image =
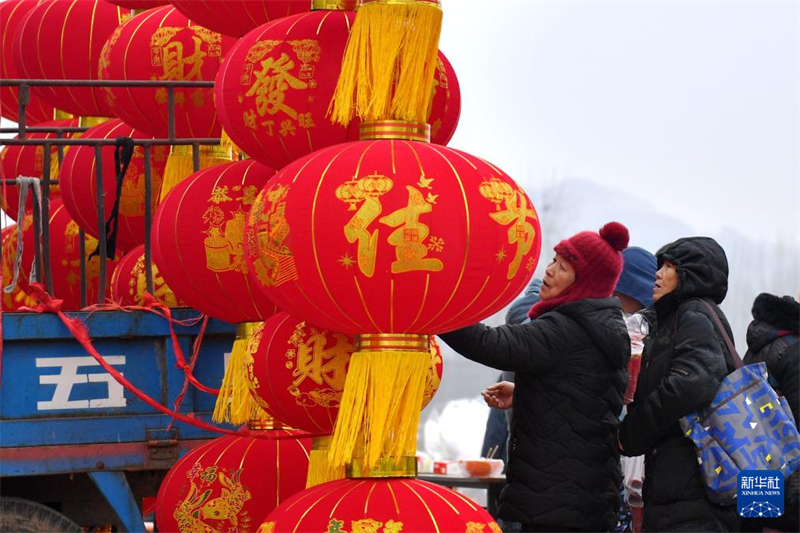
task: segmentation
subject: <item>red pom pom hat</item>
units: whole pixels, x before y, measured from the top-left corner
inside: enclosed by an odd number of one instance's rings
[[[629,240],[629,233],[627,228],[619,222],[608,222],[598,232],[584,231],[560,242],[554,247],[554,251],[568,261],[575,271],[576,278],[573,284],[568,287],[556,298],[541,301],[534,305],[529,312],[528,316],[533,319],[565,303],[590,298],[606,298],[611,296],[622,271],[623,261],[621,251],[627,248]]]

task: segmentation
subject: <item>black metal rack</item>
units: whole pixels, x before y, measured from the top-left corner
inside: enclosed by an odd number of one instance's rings
[[[214,88],[214,81],[164,81],[142,80],[112,81],[78,80],[40,80],[8,79],[0,81],[0,87],[17,87],[19,91],[19,119],[17,128],[1,128],[0,133],[17,133],[18,139],[0,139],[0,145],[42,146],[45,154],[50,154],[53,147],[57,148],[59,169],[63,158],[65,146],[93,146],[95,154],[96,204],[98,215],[98,236],[100,265],[98,295],[98,303],[104,303],[106,298],[107,262],[106,254],[107,248],[102,159],[102,146],[116,145],[115,139],[65,139],[64,134],[85,132],[88,127],[26,127],[26,107],[30,100],[30,87],[106,87],[165,88],[167,92],[168,137],[164,139],[133,139],[134,145],[144,147],[144,161],[145,197],[144,204],[145,236],[144,234],[146,290],[152,294],[154,290],[152,270],[151,229],[153,211],[152,200],[152,145],[168,146],[185,145],[192,146],[194,172],[200,170],[200,145],[220,145],[221,138],[177,138],[175,132],[175,88]],[[49,212],[49,187],[58,184],[58,180],[51,179],[50,165],[44,164],[41,182],[41,211],[38,202],[33,201],[34,259],[37,271],[43,275],[47,292],[53,294],[50,257]],[[78,238],[80,245],[80,263],[81,307],[88,305],[84,231],[80,228]],[[31,139],[26,136],[31,133],[55,133],[57,138]],[[5,178],[6,185],[17,185],[16,179]],[[42,230],[39,236],[39,226]]]

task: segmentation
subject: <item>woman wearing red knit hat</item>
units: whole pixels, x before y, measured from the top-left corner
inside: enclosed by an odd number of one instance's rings
[[[619,489],[621,478],[616,433],[626,385],[630,343],[619,299],[611,297],[623,266],[621,251],[627,247],[629,238],[627,227],[612,221],[596,232],[582,232],[562,241],[554,248],[556,255],[548,266],[540,291],[541,300],[530,309],[528,324],[493,327],[478,324],[440,336],[454,350],[472,360],[497,369],[516,372],[507,477],[507,485],[501,494],[498,515],[507,531],[609,531],[616,525],[620,501]]]

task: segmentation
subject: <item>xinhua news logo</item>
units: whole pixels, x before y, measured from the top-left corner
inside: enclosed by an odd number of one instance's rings
[[[746,470],[739,473],[738,477],[737,504],[739,515],[746,518],[776,518],[782,516],[784,512],[784,474],[778,470]]]

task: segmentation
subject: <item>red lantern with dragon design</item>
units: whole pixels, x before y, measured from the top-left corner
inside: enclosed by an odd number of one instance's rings
[[[79,240],[79,225],[70,216],[60,200],[51,201],[49,222],[51,271],[54,297],[63,300],[62,310],[77,310],[81,308],[81,270],[80,263],[81,244]],[[99,242],[89,235],[85,235],[83,248],[86,267],[87,303],[91,305],[98,302],[99,289],[100,259],[97,255],[90,257],[97,248]],[[30,266],[34,258],[34,242],[32,224],[23,234],[23,269],[24,275],[20,275],[20,288],[27,290],[30,277]],[[106,287],[119,260],[119,255],[113,260],[107,261]]]
[[[315,433],[332,433],[337,414],[350,358],[354,348],[354,339],[350,336],[315,327],[282,311],[266,321],[263,326],[257,329],[250,344],[253,361],[251,377],[251,387],[259,406],[280,421],[299,429]],[[443,370],[443,358],[437,342],[432,339],[431,348],[431,364],[427,375],[423,407],[429,403],[438,390]]]
[[[29,11],[38,5],[43,0],[8,0],[0,4],[0,79],[12,79],[21,78],[13,59],[13,37],[20,24]],[[25,115],[26,125],[33,125],[54,119],[55,108],[34,95],[30,95],[30,100],[26,107]],[[17,87],[0,87],[0,116],[14,122],[19,122],[19,91]]]
[[[19,74],[24,78],[58,80],[98,80],[97,67],[103,45],[119,25],[130,17],[130,10],[112,4],[104,0],[66,0],[62,1],[46,1],[31,10],[21,25],[14,40],[14,58]],[[100,87],[34,87],[31,92],[59,109],[75,115],[97,117],[110,117],[116,115],[103,96]]]
[[[3,286],[7,286],[13,282],[14,265],[17,253],[17,244],[18,234],[17,225],[13,224],[2,229],[0,239],[2,242],[2,282]],[[2,308],[3,312],[13,312],[24,306],[34,307],[36,303],[28,294],[17,285],[10,293],[2,292]],[[28,216],[23,223],[23,228],[32,224],[32,217]]]
[[[144,294],[147,290],[145,270],[144,244],[133,249],[123,257],[113,272],[111,283],[111,298],[114,303],[123,306],[144,306]],[[153,264],[152,271],[154,290],[153,295],[158,302],[168,307],[188,307],[185,303],[179,300],[164,281],[157,267]]]
[[[277,19],[309,11],[312,4],[311,0],[208,0],[201,2],[194,0],[172,0],[172,4],[179,10],[196,23],[217,32],[234,37],[240,37],[255,28],[261,25]]]
[[[155,513],[158,529],[162,531],[185,533],[216,531],[255,531],[269,513],[282,502],[305,488],[311,442],[311,438],[303,438],[302,432],[280,429],[251,430],[248,434],[221,437],[194,449],[173,466],[162,483],[158,494]]]
[[[144,11],[116,29],[107,41],[99,58],[99,79],[106,80],[178,80],[194,81],[213,80],[225,55],[235,40],[195,24],[171,5]],[[113,87],[104,89],[104,94],[111,109],[128,124],[137,129],[159,138],[168,137],[168,92],[166,88],[146,88]],[[175,129],[177,137],[191,137],[204,138],[220,136],[221,128],[214,109],[213,90],[209,88],[176,88],[174,92],[175,106]]]
[[[96,190],[96,172],[95,149],[91,146],[76,146],[65,155],[61,168],[59,182],[62,199],[69,214],[87,234],[98,237],[98,220]],[[144,148],[137,145],[123,180],[118,215],[117,246],[127,252],[145,241],[145,179]],[[104,221],[110,215],[117,198],[116,189],[115,146],[107,145],[102,148],[104,207]],[[86,139],[114,139],[118,137],[129,137],[135,139],[153,138],[116,119],[88,129],[82,136]],[[168,153],[168,146],[152,146],[151,151],[151,205],[155,208]]]
[[[165,280],[178,297],[204,313],[233,323],[262,321],[276,313],[276,307],[257,290],[249,276],[243,248],[245,217],[258,192],[276,172],[252,159],[217,166],[197,172],[179,184],[159,206],[153,224],[153,258]]]
[[[344,11],[314,11],[267,24],[244,36],[229,53],[217,77],[215,89],[217,110],[228,135],[248,155],[277,169],[317,149],[358,139],[358,121],[352,122],[348,128],[333,123],[327,118],[328,108],[339,77],[343,55],[355,13]],[[454,133],[460,113],[460,91],[455,73],[445,56],[440,53],[438,70],[434,82],[434,95],[430,110],[433,143],[446,144]]]
[[[14,179],[20,176],[37,178],[42,179],[45,165],[44,150],[43,145],[10,145],[4,147],[0,155],[0,165],[2,169],[2,174],[5,179]],[[6,196],[2,198],[2,208],[11,218],[17,220],[19,213],[19,189],[15,186],[6,186],[5,190]],[[50,155],[47,162],[50,166],[50,179],[55,180],[59,178],[58,151],[56,146],[51,146]],[[41,127],[63,128],[78,127],[78,119],[48,121],[37,125]],[[26,134],[26,139],[53,139],[57,138],[57,133],[47,133],[35,132]],[[51,199],[60,199],[60,186],[51,184],[49,194]],[[63,152],[65,157],[73,147],[65,146]],[[26,204],[28,210],[31,206],[31,197],[30,192]],[[65,133],[64,138],[76,137],[80,135]]]
[[[295,495],[284,502],[271,513],[259,529],[259,533],[293,532],[297,533],[342,532],[365,532],[384,533],[417,532],[501,533],[501,529],[488,512],[469,498],[448,488],[421,480],[420,479],[346,479],[318,485]]]

